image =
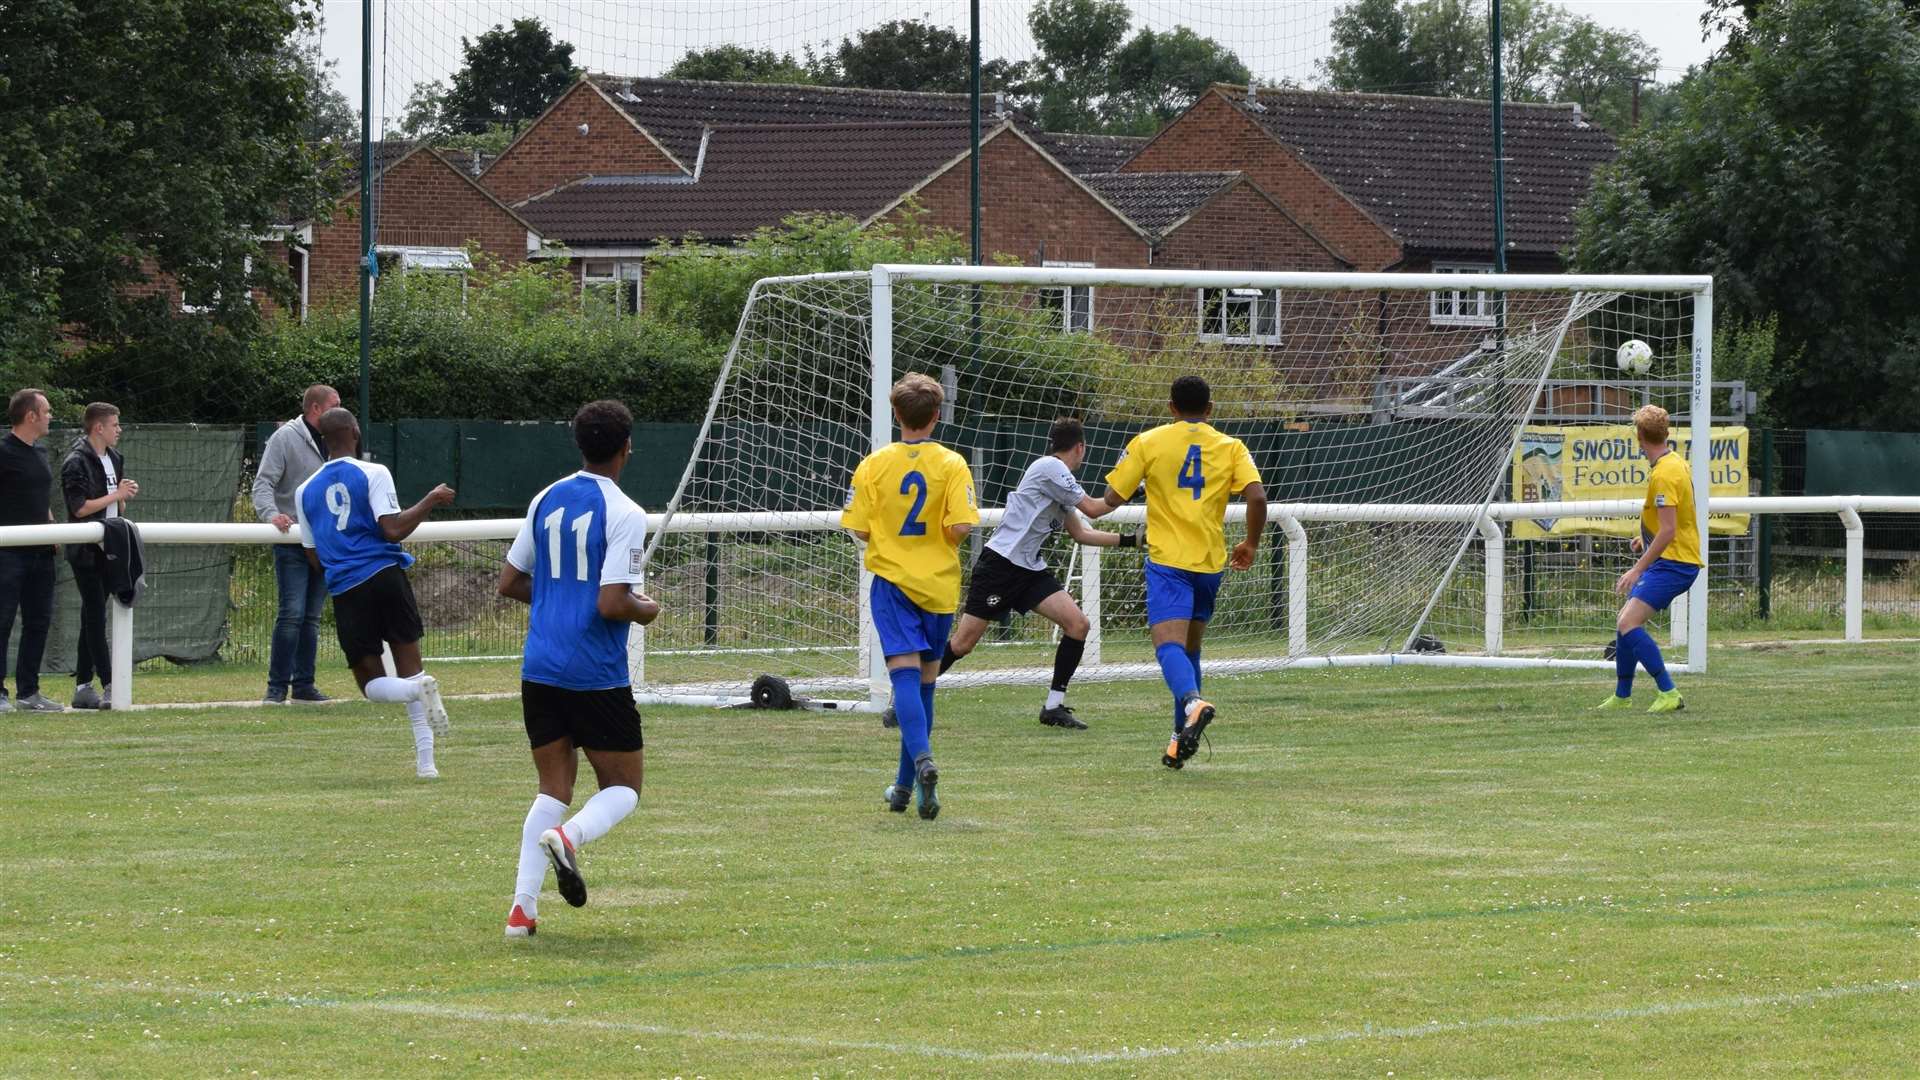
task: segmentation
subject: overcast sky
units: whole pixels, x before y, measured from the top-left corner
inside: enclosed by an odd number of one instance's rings
[[[968,14],[965,0],[374,0],[375,113],[398,117],[414,83],[447,76],[460,62],[460,39],[529,14],[540,18],[562,39],[575,45],[575,64],[591,70],[655,76],[690,49],[729,42],[797,54],[803,45],[832,41],[893,18],[919,18],[963,29]],[[1228,46],[1259,76],[1315,82],[1315,63],[1329,52],[1329,22],[1345,0],[1128,0],[1136,27],[1185,25]],[[1703,41],[1700,28],[1704,0],[1561,0],[1562,6],[1610,27],[1636,32],[1660,53],[1660,81],[1672,81],[1708,56],[1720,41]],[[323,52],[335,62],[337,87],[359,106],[361,58],[361,0],[324,0]],[[1024,20],[1031,0],[981,0],[984,55],[1024,58],[1034,51]]]

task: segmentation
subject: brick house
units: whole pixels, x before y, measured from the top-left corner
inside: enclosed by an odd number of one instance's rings
[[[526,261],[545,243],[538,230],[479,183],[468,166],[425,144],[388,141],[374,144],[375,249],[382,274],[429,273],[463,276],[471,268],[470,254],[475,251],[508,266]],[[303,318],[310,305],[351,302],[358,295],[361,251],[360,193],[357,168],[345,177],[329,221],[304,221],[287,226],[289,268],[300,287],[299,313]]]
[[[1033,265],[1316,271],[1408,271],[1468,274],[1492,270],[1490,123],[1485,102],[1216,86],[1151,138],[1050,133],[992,103],[982,121],[982,242],[988,256]],[[934,225],[965,234],[969,225],[967,95],[595,76],[579,80],[482,173],[479,179],[571,260],[584,288],[606,288],[631,313],[642,305],[644,261],[664,241],[696,236],[724,247],[797,211],[839,212],[863,224],[898,218],[910,198]],[[1555,273],[1593,169],[1613,157],[1613,141],[1571,106],[1510,105],[1507,114],[1509,269]],[[1466,288],[1429,293],[1378,292],[1365,336],[1377,342],[1380,374],[1424,373],[1489,346],[1498,317],[1488,294]],[[1284,304],[1278,292],[1243,296],[1214,291],[1193,296],[1193,328],[1201,336],[1271,351],[1277,363],[1305,362],[1355,331],[1356,316],[1316,323],[1311,303]],[[1063,329],[1082,332],[1126,317],[1126,291],[1079,288],[1058,296]]]
[[[723,247],[798,211],[843,213],[863,223],[898,218],[911,198],[932,224],[965,234],[969,226],[967,95],[589,76],[572,86],[481,175],[481,182],[509,201],[572,259],[585,287],[610,289],[630,311],[640,306],[644,260],[663,241],[695,236]],[[1140,180],[1114,172],[1148,141],[1142,138],[1048,133],[996,107],[982,120],[982,245],[988,254],[1026,263],[1123,267],[1225,265],[1345,270],[1347,265],[1241,172],[1231,171]],[[1203,255],[1208,235],[1218,247]]]
[[[382,272],[466,274],[473,250],[508,265],[525,261],[544,244],[539,232],[475,180],[483,156],[462,151],[441,151],[420,143],[391,140],[373,143],[377,215],[375,242]],[[328,221],[313,219],[277,225],[264,249],[282,253],[295,288],[291,311],[301,319],[315,305],[354,303],[358,295],[361,251],[359,170],[358,159],[343,173]],[[185,293],[177,281],[148,258],[141,263],[146,279],[125,289],[128,297],[166,296],[174,311],[191,315],[207,310],[207,302]],[[250,299],[265,313],[280,307],[263,291],[254,291]]]

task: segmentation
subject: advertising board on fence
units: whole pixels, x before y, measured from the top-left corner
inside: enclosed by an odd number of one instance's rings
[[[1519,502],[1551,502],[1645,498],[1650,465],[1642,454],[1632,425],[1589,425],[1526,428],[1516,449],[1512,467],[1512,500]],[[1710,446],[1710,483],[1713,496],[1746,496],[1749,492],[1748,428],[1742,427],[1713,428]],[[1591,535],[1631,537],[1640,531],[1637,518],[1562,517],[1515,520],[1512,532],[1514,539],[1539,539],[1552,536]],[[1744,535],[1748,530],[1748,515],[1716,514],[1710,516],[1710,533],[1717,535]],[[1690,455],[1690,437],[1676,432],[1670,444],[1684,459]]]

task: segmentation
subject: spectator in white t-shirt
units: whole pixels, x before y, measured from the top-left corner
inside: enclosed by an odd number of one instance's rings
[[[114,404],[96,402],[88,405],[83,416],[83,434],[75,440],[61,467],[61,487],[71,522],[99,521],[121,516],[126,502],[138,494],[139,484],[126,477],[123,457],[116,448],[121,434],[120,411]],[[80,596],[80,630],[74,675],[76,687],[71,705],[77,709],[108,709],[112,673],[106,624],[106,589],[102,547],[98,544],[67,544],[66,552]],[[103,686],[97,691],[91,683],[97,673]]]

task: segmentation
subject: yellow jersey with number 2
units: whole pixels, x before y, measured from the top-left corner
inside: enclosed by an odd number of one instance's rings
[[[960,454],[930,439],[914,442],[896,442],[865,457],[853,475],[849,500],[842,518],[843,527],[868,533],[864,564],[868,570],[896,586],[922,610],[934,614],[952,614],[958,606],[961,577],[956,545],[947,538],[947,526],[979,523],[973,479],[967,462]]]
[[[1204,573],[1219,573],[1226,564],[1224,520],[1228,499],[1261,479],[1244,444],[1203,422],[1177,421],[1141,433],[1132,440],[1106,480],[1114,491],[1131,499],[1144,482],[1146,488],[1147,532],[1150,559],[1161,566]]]
[[[1676,532],[1660,558],[1682,563],[1704,565],[1701,555],[1691,470],[1679,453],[1670,449],[1653,463],[1641,519],[1644,537],[1650,539],[1659,529],[1658,508],[1673,507],[1676,511]]]

